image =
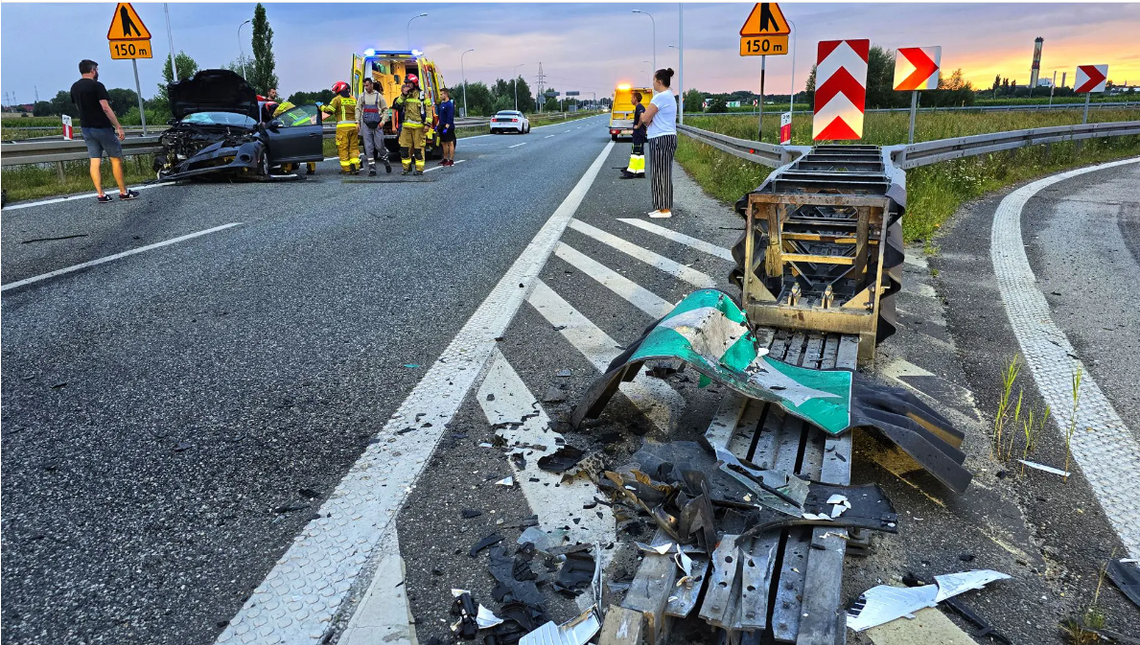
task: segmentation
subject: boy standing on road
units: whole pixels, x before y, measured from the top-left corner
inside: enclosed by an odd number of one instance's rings
[[[440,140],[443,150],[443,159],[439,164],[443,166],[453,166],[456,141],[454,118],[455,111],[454,103],[450,98],[449,90],[445,88],[440,90],[442,101],[439,107],[438,115]]]
[[[114,177],[119,188],[119,200],[133,199],[139,196],[138,192],[126,188],[123,174],[121,141],[125,138],[125,134],[109,104],[109,96],[104,85],[98,81],[98,63],[84,58],[78,65],[82,78],[71,86],[71,99],[79,113],[81,131],[88,150],[90,161],[90,175],[97,193],[97,202],[110,203],[113,199],[103,192],[101,178],[101,159],[104,153],[110,158]]]
[[[388,105],[382,93],[374,90],[374,82],[372,78],[364,78],[363,83],[364,90],[358,99],[359,111],[359,130],[364,142],[365,155],[369,168],[368,176],[376,176],[376,160],[382,161],[388,174],[392,173],[392,169],[389,160],[389,153],[384,141],[383,123],[388,119]]]
[[[647,140],[647,126],[642,121],[642,117],[647,109],[641,104],[642,96],[640,92],[634,92],[632,98],[635,108],[634,113],[631,154],[628,166],[622,173],[622,179],[639,178],[644,178],[645,174],[644,146]]]

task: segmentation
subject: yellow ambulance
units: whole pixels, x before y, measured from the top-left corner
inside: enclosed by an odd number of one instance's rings
[[[363,80],[367,77],[372,78],[378,91],[382,92],[390,107],[400,95],[402,85],[409,73],[418,76],[420,87],[433,104],[428,113],[434,125],[436,117],[436,109],[441,101],[439,91],[445,87],[444,80],[435,63],[425,57],[424,53],[418,50],[383,50],[367,49],[361,55],[353,54],[351,77],[351,90],[356,97],[363,93]],[[398,152],[399,119],[394,110],[392,122],[385,126],[385,144],[391,152]],[[442,152],[438,135],[433,127],[428,132],[425,154],[429,157],[439,156]]]

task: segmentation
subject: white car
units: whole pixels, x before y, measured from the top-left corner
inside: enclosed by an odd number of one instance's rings
[[[507,110],[503,110],[494,115],[490,122],[490,132],[493,134],[511,131],[521,134],[530,133],[530,127],[529,120],[521,111]]]

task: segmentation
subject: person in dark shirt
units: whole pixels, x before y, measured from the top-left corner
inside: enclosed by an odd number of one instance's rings
[[[450,98],[449,90],[445,88],[440,90],[442,101],[439,107],[438,115],[439,119],[439,136],[443,151],[443,159],[439,164],[445,166],[453,166],[456,140],[454,117],[455,113],[454,103]]]
[[[637,178],[644,178],[645,172],[644,146],[647,139],[647,125],[642,121],[646,108],[641,102],[642,98],[641,92],[633,92],[632,99],[635,107],[634,114],[632,138],[632,148],[628,167],[622,171],[622,179]]]
[[[119,188],[119,200],[127,200],[137,198],[140,193],[126,188],[123,174],[121,141],[125,138],[125,134],[109,104],[109,96],[104,85],[98,81],[98,63],[84,58],[78,65],[82,78],[71,86],[71,99],[79,113],[82,134],[88,150],[90,161],[90,175],[97,193],[97,202],[110,203],[113,199],[102,191],[101,160],[104,153],[111,159],[112,171]]]

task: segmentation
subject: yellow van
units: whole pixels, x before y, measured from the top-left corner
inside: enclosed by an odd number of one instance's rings
[[[642,96],[642,105],[647,106],[653,95],[653,90],[649,88],[634,88],[627,84],[621,84],[616,87],[612,102],[609,130],[612,140],[617,141],[618,137],[632,137],[634,113],[634,106],[632,97],[634,92],[640,92]]]
[[[441,100],[439,91],[445,87],[443,77],[436,65],[419,50],[381,50],[368,49],[361,55],[353,55],[351,78],[351,90],[356,97],[363,92],[363,81],[367,76],[372,78],[378,91],[382,92],[390,107],[400,95],[402,85],[408,74],[414,74],[418,77],[420,87],[433,104],[428,113],[434,124],[436,117],[436,110]],[[398,151],[398,140],[399,124],[398,115],[394,115],[391,123],[385,126],[385,145],[392,152]],[[429,157],[439,156],[442,151],[437,131],[433,128],[428,133],[425,155]]]

